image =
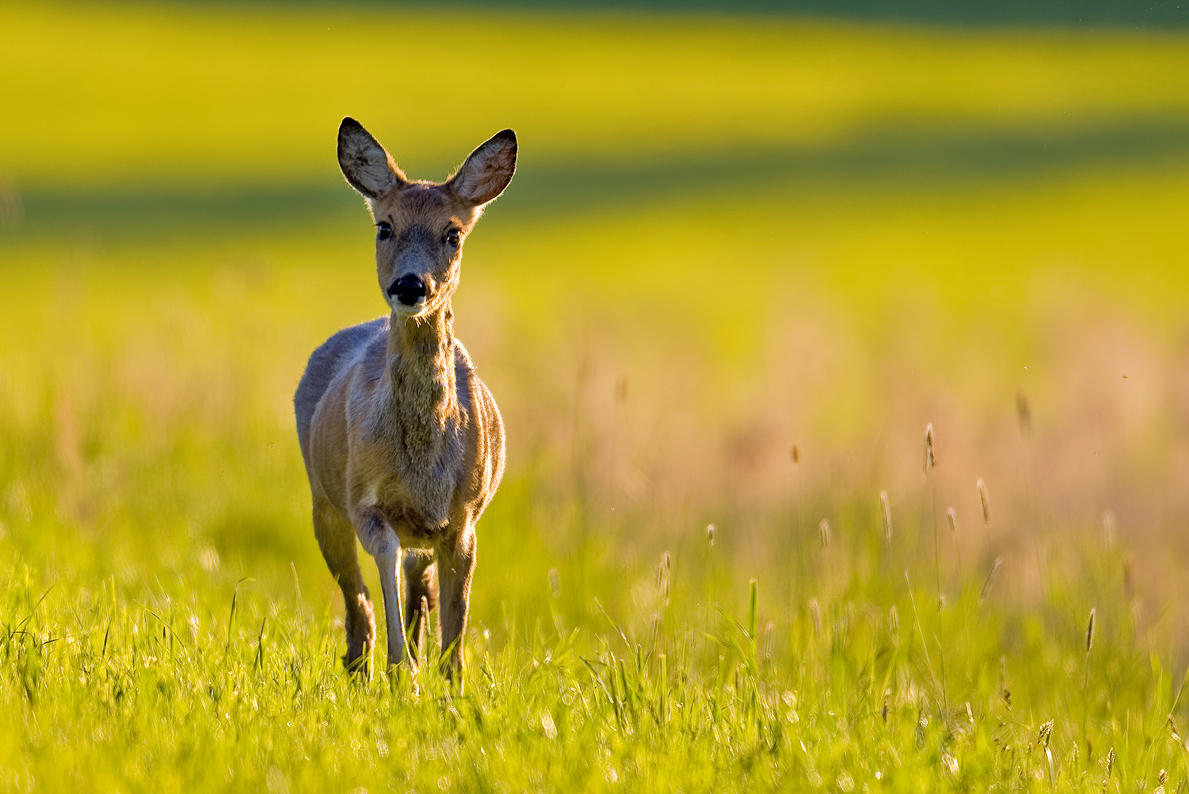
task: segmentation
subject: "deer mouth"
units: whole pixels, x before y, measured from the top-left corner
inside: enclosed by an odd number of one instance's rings
[[[405,317],[416,317],[425,313],[426,305],[426,301],[423,300],[412,306],[405,305],[390,299],[389,304],[394,314]]]

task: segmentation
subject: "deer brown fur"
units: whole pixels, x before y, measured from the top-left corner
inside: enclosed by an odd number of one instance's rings
[[[476,555],[475,525],[499,484],[504,468],[504,430],[494,398],[476,375],[467,353],[454,336],[451,298],[459,283],[462,245],[486,205],[500,194],[514,175],[517,145],[514,133],[506,129],[478,147],[447,182],[409,181],[378,142],[358,123],[347,117],[339,127],[338,158],[345,179],[363,195],[378,229],[376,262],[379,285],[391,311],[388,316],[339,331],[312,354],[295,396],[298,435],[311,487],[314,530],[323,554],[345,597],[348,668],[371,674],[371,654],[376,638],[374,610],[357,561],[356,538],[377,563],[383,596],[389,665],[406,663],[406,628],[414,640],[406,664],[415,669],[429,609],[439,608],[444,667],[450,676],[460,676],[463,666],[462,646]]]

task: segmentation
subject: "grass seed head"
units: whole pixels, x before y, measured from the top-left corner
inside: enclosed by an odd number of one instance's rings
[[[980,478],[977,481],[976,487],[980,502],[985,526],[989,530],[991,526],[991,509],[989,495],[984,479]]]
[[[828,519],[822,519],[819,525],[819,540],[820,544],[823,549],[827,548],[830,544],[831,536],[831,529]]]
[[[1087,654],[1089,653],[1093,645],[1096,620],[1096,608],[1092,608],[1089,614],[1089,618],[1086,633],[1086,638],[1085,645]]]
[[[952,507],[947,508],[946,516],[952,535],[957,536],[956,510]]]
[[[713,548],[715,541],[715,536],[716,528],[714,522],[707,525],[705,532],[708,544],[709,547]]]

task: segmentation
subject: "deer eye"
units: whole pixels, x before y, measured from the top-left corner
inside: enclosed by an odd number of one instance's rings
[[[460,240],[460,230],[452,227],[453,228],[448,229],[444,238],[447,244],[453,247],[458,247]]]
[[[392,234],[392,227],[388,222],[382,221],[376,224],[377,232],[377,239],[382,241],[391,238]]]

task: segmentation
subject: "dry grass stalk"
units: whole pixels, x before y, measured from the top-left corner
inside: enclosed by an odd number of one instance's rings
[[[933,528],[933,543],[935,562],[936,592],[939,604],[944,604],[944,596],[942,592],[940,560],[940,547],[938,525],[936,513],[937,489],[936,481],[934,479],[932,491],[932,503],[929,512],[932,518]],[[924,451],[923,479],[927,482],[930,471],[936,467],[936,459],[934,441],[934,432],[932,423],[928,423],[926,429]]]
[[[951,507],[947,509],[946,516],[951,532],[951,537],[953,541],[958,569],[959,579],[962,580],[962,569],[961,552],[958,537],[958,528],[955,509]]]
[[[931,470],[937,466],[936,460],[934,442],[934,432],[932,423],[928,423],[926,428],[924,456],[924,466],[923,471],[924,475],[928,475]]]
[[[997,573],[1003,562],[1002,557],[997,557],[994,561],[980,594],[979,601],[980,606],[986,600],[989,595]]]
[[[831,528],[828,519],[823,519],[819,525],[819,540],[820,544],[823,549],[827,548],[830,544],[831,536]]]
[[[1030,404],[1026,395],[1021,391],[1017,393],[1017,414],[1018,422],[1021,434],[1026,436],[1031,434],[1032,422]]]
[[[765,625],[761,635],[760,644],[762,658],[766,661],[771,661],[773,656],[774,644],[774,637],[776,626],[775,622],[769,621]]]
[[[822,637],[824,630],[823,619],[821,609],[818,601],[816,598],[809,600],[808,609],[815,636]]]
[[[672,563],[670,553],[665,551],[662,556],[658,566],[656,575],[657,579],[657,588],[666,605],[669,603]]]
[[[890,544],[892,536],[892,530],[889,499],[886,491],[881,491],[879,495],[883,533],[886,541]]]

